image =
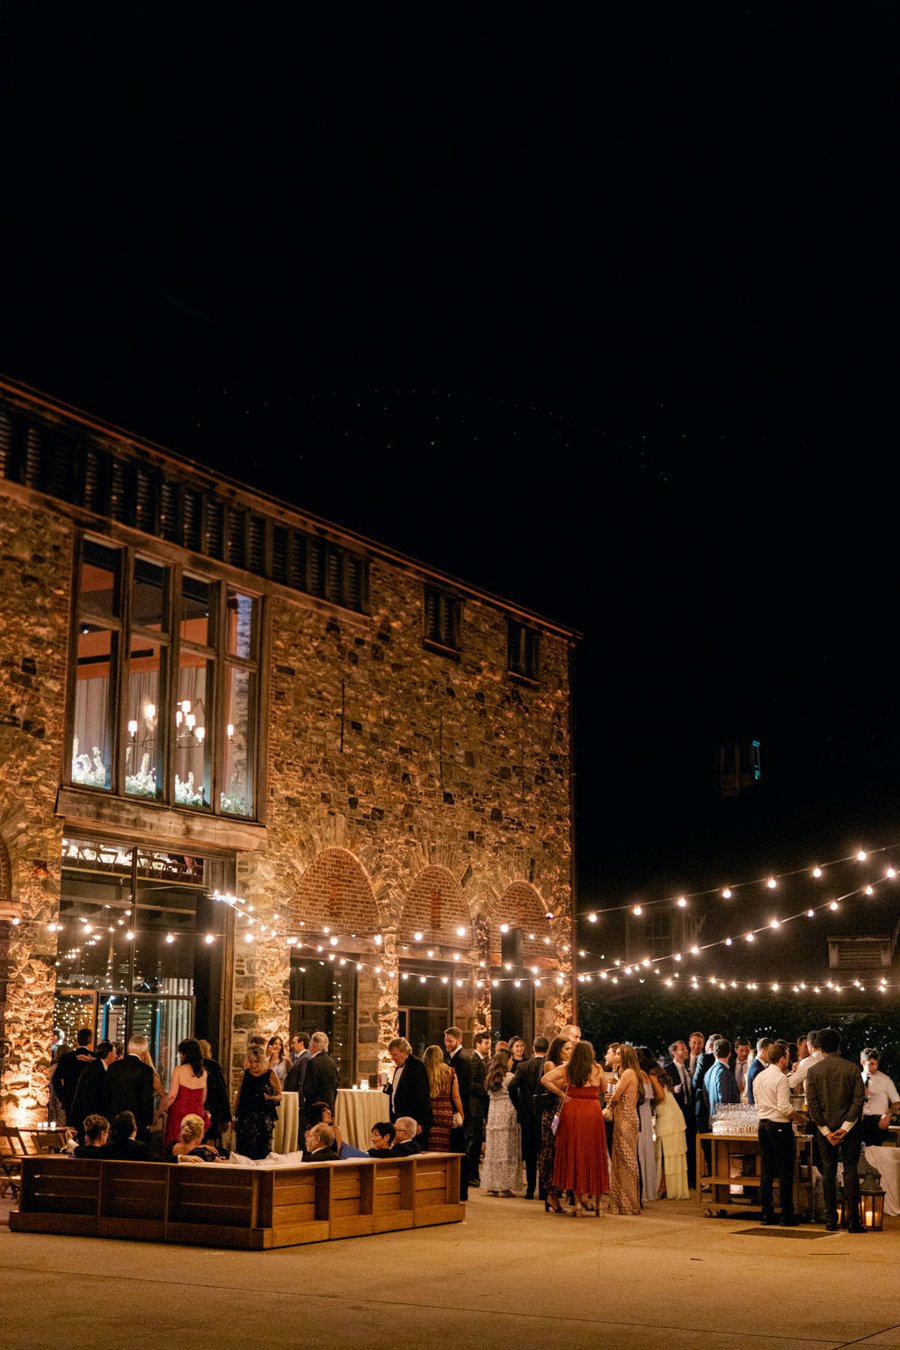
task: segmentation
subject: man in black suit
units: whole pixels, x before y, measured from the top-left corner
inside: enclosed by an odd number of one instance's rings
[[[306,1147],[304,1161],[319,1162],[337,1161],[339,1156],[335,1147],[335,1137],[334,1130],[322,1122],[311,1127],[305,1134],[305,1141]]]
[[[537,1180],[537,1161],[540,1148],[540,1114],[537,1109],[535,1099],[540,1087],[540,1080],[544,1070],[544,1063],[549,1044],[547,1037],[539,1036],[533,1041],[532,1056],[518,1067],[508,1089],[509,1096],[515,1107],[521,1133],[522,1154],[526,1171],[526,1200],[533,1199]],[[540,1198],[545,1199],[544,1193],[540,1192]]]
[[[469,1186],[476,1187],[480,1186],[480,1165],[488,1103],[485,1083],[490,1054],[491,1037],[487,1030],[474,1032],[472,1054],[470,1060],[470,1075],[469,1114],[466,1125],[467,1141],[467,1173]]]
[[[861,1124],[865,1091],[859,1066],[840,1057],[841,1037],[835,1029],[828,1027],[818,1033],[818,1048],[824,1057],[810,1067],[805,1083],[808,1114],[819,1132],[819,1144],[823,1170],[823,1184],[827,1231],[837,1231],[837,1215],[836,1172],[838,1159],[844,1164],[845,1221],[849,1215],[849,1232],[856,1233],[866,1232],[859,1219],[859,1179],[857,1169],[862,1145]]]
[[[92,1050],[93,1040],[93,1032],[87,1028],[81,1028],[77,1034],[75,1047],[67,1051],[61,1056],[52,1073],[53,1088],[57,1098],[64,1110],[66,1123],[71,1123],[69,1119],[80,1075],[95,1058]]]
[[[393,1152],[395,1156],[411,1156],[419,1154],[423,1151],[418,1141],[418,1124],[412,1117],[402,1116],[395,1121],[395,1135]]]
[[[664,1063],[664,1068],[673,1084],[673,1094],[685,1120],[686,1134],[688,1186],[694,1188],[696,1184],[696,1149],[695,1144],[697,1129],[690,1075],[688,1069],[689,1049],[684,1041],[676,1041],[669,1046],[670,1059]]]
[[[96,1151],[96,1156],[101,1159],[137,1162],[155,1162],[149,1145],[137,1139],[137,1124],[134,1114],[128,1109],[117,1114],[111,1123],[108,1142]]]
[[[328,1052],[329,1040],[325,1032],[316,1031],[310,1039],[310,1059],[306,1069],[303,1084],[303,1101],[304,1115],[309,1119],[309,1107],[314,1103],[325,1102],[334,1114],[339,1077],[336,1063]]]
[[[446,1029],[444,1034],[445,1060],[453,1069],[456,1074],[463,1112],[463,1121],[461,1125],[451,1129],[450,1140],[450,1150],[463,1155],[460,1171],[460,1198],[464,1203],[467,1199],[468,1179],[468,1121],[470,1113],[471,1071],[471,1054],[462,1045],[462,1032],[459,1027],[453,1026]]]
[[[110,1065],[106,1078],[108,1117],[111,1120],[122,1112],[131,1112],[135,1118],[137,1126],[137,1138],[145,1144],[149,1142],[149,1132],[153,1119],[153,1070],[141,1057],[148,1049],[148,1040],[143,1034],[130,1037],[125,1056]]]
[[[97,1047],[93,1063],[87,1066],[79,1077],[71,1112],[67,1123],[78,1130],[79,1142],[84,1143],[82,1128],[84,1119],[90,1115],[100,1115],[109,1120],[106,1082],[108,1069],[117,1058],[117,1049],[114,1043],[104,1039]]]
[[[309,1034],[305,1032],[297,1032],[291,1038],[292,1063],[284,1082],[283,1090],[302,1093],[305,1074],[310,1058],[309,1048],[310,1038]]]
[[[391,1122],[395,1123],[399,1116],[407,1115],[416,1120],[421,1127],[422,1133],[427,1135],[433,1123],[433,1115],[428,1078],[424,1063],[413,1055],[410,1043],[403,1037],[396,1037],[388,1044],[388,1051],[395,1066],[392,1082],[383,1089],[390,1099],[389,1113]]]

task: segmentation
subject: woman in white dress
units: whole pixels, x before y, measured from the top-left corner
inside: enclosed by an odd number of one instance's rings
[[[481,1171],[481,1187],[491,1196],[512,1197],[521,1186],[522,1166],[520,1132],[516,1111],[507,1091],[513,1076],[510,1070],[511,1055],[509,1051],[498,1049],[488,1069],[485,1084],[488,1100],[488,1110],[484,1159]]]
[[[656,1166],[659,1198],[689,1199],[687,1164],[686,1126],[683,1113],[672,1092],[674,1084],[664,1070],[658,1068],[650,1074],[655,1083],[663,1088],[664,1096],[655,1104]]]
[[[656,1200],[658,1188],[653,1130],[653,1109],[656,1103],[662,1099],[664,1092],[662,1085],[649,1070],[658,1067],[657,1062],[647,1047],[635,1047],[640,1065],[644,1097],[639,1109],[638,1160],[641,1178],[641,1202],[643,1207]]]

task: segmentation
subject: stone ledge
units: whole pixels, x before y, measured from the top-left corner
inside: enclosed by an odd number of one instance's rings
[[[62,787],[58,790],[55,814],[64,818],[66,831],[91,833],[97,828],[125,833],[131,838],[148,841],[158,845],[172,844],[180,850],[189,845],[211,848],[218,851],[239,852],[255,851],[268,843],[266,826],[229,818],[211,816],[102,795],[73,788]]]

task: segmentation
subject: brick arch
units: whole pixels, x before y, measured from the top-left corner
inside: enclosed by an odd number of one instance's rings
[[[548,906],[535,886],[524,880],[510,882],[500,895],[495,898],[491,907],[491,953],[500,953],[500,925],[504,923],[524,931],[524,947],[526,960],[557,960],[558,921],[552,923],[547,918]],[[549,945],[543,940],[548,936],[552,939]],[[533,932],[534,940],[529,937]]]
[[[302,923],[314,930],[320,930],[327,926],[341,934],[355,933],[361,936],[379,931],[382,925],[374,890],[368,873],[353,853],[346,849],[333,847],[322,850],[309,864],[300,878],[290,899],[289,918],[297,931]]]
[[[473,946],[472,917],[463,892],[457,880],[448,868],[435,865],[424,867],[415,877],[403,901],[399,924],[400,936],[407,939],[416,931],[422,931],[425,940],[466,947]],[[457,934],[458,926],[466,929],[464,938]]]

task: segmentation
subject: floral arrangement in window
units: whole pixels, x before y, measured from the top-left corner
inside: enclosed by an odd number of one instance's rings
[[[220,810],[225,813],[234,815],[245,816],[248,814],[247,805],[243,796],[223,792],[220,795]]]
[[[158,790],[156,769],[150,766],[150,755],[145,753],[142,757],[140,770],[133,774],[126,774],[125,783],[125,789],[127,794],[148,797],[156,797]]]
[[[105,788],[109,781],[107,768],[103,762],[99,747],[93,746],[92,757],[83,752],[79,754],[79,739],[74,736],[73,741],[72,770],[72,781],[82,785]]]
[[[175,776],[175,797],[177,803],[190,806],[205,806],[205,802],[202,789],[195,787],[193,771],[189,771],[186,781],[182,781],[178,775]]]

